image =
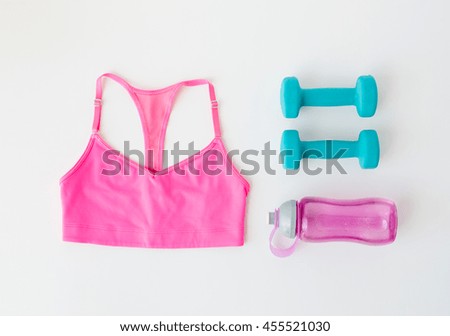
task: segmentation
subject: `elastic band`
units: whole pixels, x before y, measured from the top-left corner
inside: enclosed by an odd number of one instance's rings
[[[296,249],[297,244],[299,239],[297,233],[292,244],[286,248],[280,248],[273,245],[273,239],[277,230],[278,230],[279,226],[279,209],[275,209],[274,218],[274,227],[269,237],[269,246],[271,251],[275,256],[280,257],[286,257],[292,255]]]

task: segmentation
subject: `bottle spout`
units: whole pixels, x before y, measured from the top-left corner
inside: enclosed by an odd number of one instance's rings
[[[275,212],[269,212],[268,217],[268,221],[269,225],[274,225],[275,223]]]

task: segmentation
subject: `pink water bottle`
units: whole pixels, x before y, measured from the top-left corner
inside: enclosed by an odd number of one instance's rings
[[[270,238],[270,249],[276,255],[282,257],[287,256],[293,253],[298,240],[310,242],[343,241],[355,242],[373,245],[380,245],[392,243],[395,239],[397,230],[397,211],[394,201],[378,198],[370,198],[354,200],[336,200],[312,197],[306,197],[299,201],[287,201],[269,215],[269,223],[274,225]],[[293,244],[287,248],[281,248],[274,246],[273,239],[277,230],[286,237],[294,239]]]

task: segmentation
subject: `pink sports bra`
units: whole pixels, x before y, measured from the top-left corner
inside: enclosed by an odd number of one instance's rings
[[[121,246],[159,248],[178,248],[240,246],[244,241],[244,218],[249,184],[238,172],[229,159],[221,138],[217,104],[213,85],[203,79],[186,81],[158,90],[144,90],[133,87],[120,77],[112,74],[104,74],[98,78],[96,85],[95,112],[92,135],[86,148],[80,159],[60,180],[63,215],[63,237],[65,241]],[[163,170],[162,163],[165,134],[172,106],[178,90],[183,86],[192,86],[208,84],[212,108],[212,115],[215,137],[203,150],[178,163]],[[103,78],[109,78],[116,81],[128,91],[138,110],[143,129],[146,152],[154,153],[151,164],[143,165],[131,160],[112,148],[99,133],[102,105]],[[117,174],[108,174],[112,167],[105,158],[106,154],[120,163]]]

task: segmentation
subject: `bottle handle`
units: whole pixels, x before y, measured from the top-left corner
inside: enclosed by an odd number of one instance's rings
[[[274,218],[274,226],[270,234],[269,239],[269,246],[272,253],[273,254],[278,257],[287,257],[291,255],[295,252],[298,241],[298,235],[295,236],[293,243],[289,246],[285,248],[281,248],[274,245],[273,243],[273,239],[279,227],[279,209],[275,209]]]

